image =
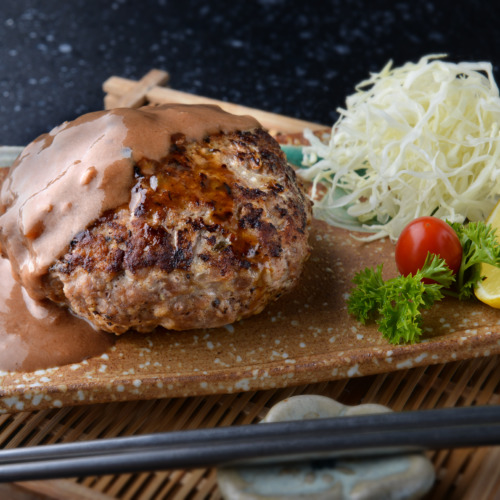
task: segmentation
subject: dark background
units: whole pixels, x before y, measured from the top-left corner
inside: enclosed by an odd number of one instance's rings
[[[382,68],[390,58],[398,65],[430,53],[448,53],[450,60],[488,60],[494,64],[496,75],[500,61],[500,27],[494,8],[495,2],[389,1],[262,1],[126,0],[105,1],[93,0],[0,0],[0,145],[22,145],[61,122],[103,107],[102,82],[112,74],[137,79],[154,67],[169,71],[173,88],[327,124],[334,123],[337,107],[342,106],[356,83]]]

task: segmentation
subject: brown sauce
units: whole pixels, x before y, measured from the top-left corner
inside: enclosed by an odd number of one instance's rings
[[[200,140],[213,133],[255,129],[261,125],[252,117],[229,115],[216,106],[194,106],[174,104],[137,109],[119,109],[88,114],[54,129],[31,143],[16,160],[2,186],[0,200],[0,248],[5,259],[0,260],[0,371],[31,371],[78,362],[103,353],[113,345],[114,336],[94,329],[84,321],[44,299],[42,279],[50,267],[67,249],[72,239],[105,212],[131,202],[131,190],[135,183],[134,166],[144,159],[159,161],[169,153],[172,135],[181,133],[189,140]]]
[[[163,105],[138,109],[121,109],[91,113],[63,125],[40,137],[29,145],[14,164],[1,189],[0,207],[4,213],[0,218],[0,239],[3,254],[9,256],[13,270],[33,298],[43,299],[42,278],[51,264],[65,252],[74,236],[87,227],[103,213],[129,202],[134,180],[134,165],[145,158],[159,162],[170,150],[172,136],[181,132],[188,140],[201,140],[212,133],[254,129],[260,125],[252,117],[230,115],[216,106]]]
[[[84,321],[74,316],[67,310],[47,301],[40,303],[31,299],[18,283],[13,278],[9,262],[5,259],[0,259],[0,278],[2,285],[0,289],[0,371],[31,371],[80,362],[87,358],[102,354],[114,344],[114,335],[96,330]]]

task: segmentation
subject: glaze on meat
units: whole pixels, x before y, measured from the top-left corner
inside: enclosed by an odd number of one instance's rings
[[[247,131],[219,132],[193,142],[180,132],[172,136],[169,153],[159,161],[143,158],[135,163],[130,203],[108,211],[71,241],[68,251],[55,262],[43,278],[43,287],[47,296],[57,303],[67,305],[79,316],[87,319],[102,329],[120,334],[132,328],[145,333],[159,326],[176,330],[221,326],[260,312],[269,303],[295,286],[309,252],[307,239],[311,208],[277,142],[260,127]]]

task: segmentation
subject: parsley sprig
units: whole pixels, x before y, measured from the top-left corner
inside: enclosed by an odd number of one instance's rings
[[[500,268],[500,245],[497,240],[495,228],[482,222],[471,222],[465,226],[458,223],[449,223],[458,235],[462,248],[462,260],[456,281],[456,287],[458,294],[458,298],[461,300],[467,299],[473,296],[474,287],[481,281],[480,268],[479,264],[483,263],[495,266]]]
[[[399,276],[385,281],[382,276],[382,264],[374,268],[367,268],[357,273],[352,280],[355,285],[347,302],[349,312],[365,325],[370,320],[375,320],[383,337],[393,344],[418,342],[422,335],[422,310],[428,309],[447,294],[463,300],[472,297],[474,288],[481,279],[479,264],[485,263],[500,267],[500,245],[496,239],[495,229],[482,222],[475,222],[465,225],[454,223],[449,223],[457,234],[462,245],[462,261],[459,272],[455,276],[441,257],[429,253],[422,267],[415,275]],[[432,281],[423,283],[423,279]]]

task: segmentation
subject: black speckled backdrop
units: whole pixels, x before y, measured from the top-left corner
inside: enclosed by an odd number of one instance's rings
[[[138,79],[152,67],[164,69],[171,73],[171,86],[177,89],[273,111],[329,125],[336,119],[336,107],[342,106],[355,84],[383,66],[391,58],[397,65],[429,53],[448,53],[451,60],[490,60],[496,68],[499,61],[500,29],[495,16],[494,2],[456,1],[322,1],[236,0],[214,1],[176,0],[72,0],[0,0],[0,145],[22,145],[56,125],[80,114],[103,108],[101,84],[108,76],[117,75]]]

